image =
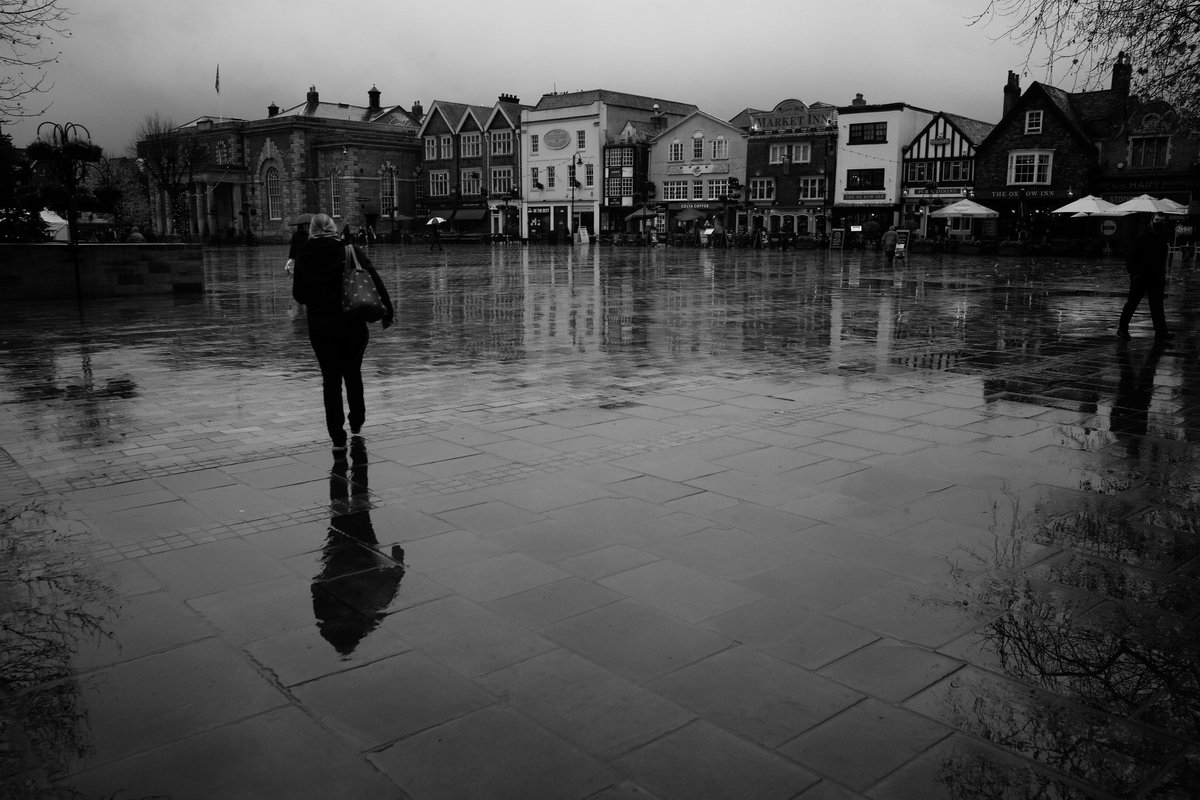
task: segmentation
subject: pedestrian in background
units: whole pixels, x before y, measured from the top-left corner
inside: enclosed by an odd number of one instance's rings
[[[434,221],[430,226],[430,232],[429,236],[430,244],[430,251],[442,251],[440,227],[440,223]]]
[[[1157,341],[1173,340],[1174,336],[1168,329],[1165,317],[1164,302],[1166,287],[1166,272],[1170,244],[1167,233],[1165,216],[1155,212],[1149,229],[1134,241],[1126,261],[1126,268],[1130,278],[1129,292],[1118,323],[1117,338],[1125,340],[1130,339],[1129,324],[1143,297],[1147,299]]]
[[[369,339],[368,323],[343,312],[342,289],[348,247],[354,247],[358,261],[371,275],[387,311],[381,322],[385,330],[394,320],[394,310],[385,287],[366,255],[350,242],[340,239],[334,221],[325,213],[314,215],[309,227],[309,238],[301,247],[296,261],[293,282],[293,299],[307,307],[307,323],[310,342],[321,371],[325,421],[335,454],[340,455],[346,451],[347,435],[343,427],[347,419],[343,406],[342,388],[345,384],[350,432],[358,435],[364,423],[366,414],[361,365]]]
[[[885,257],[890,260],[894,259],[897,245],[898,237],[896,228],[893,224],[882,236],[881,242],[885,253]]]

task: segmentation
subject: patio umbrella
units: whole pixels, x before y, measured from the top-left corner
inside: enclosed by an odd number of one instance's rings
[[[445,220],[447,219],[437,216],[429,218],[426,224],[428,225],[443,224],[447,221]]]
[[[1170,211],[1166,213],[1176,213],[1180,215],[1186,215],[1190,212],[1188,207],[1168,198],[1161,198],[1160,201],[1176,210]]]
[[[644,207],[629,214],[624,218],[627,220],[632,220],[656,217],[658,212]]]
[[[1180,205],[1155,198],[1146,193],[1117,205],[1114,210],[1129,213],[1159,213],[1177,215],[1187,214],[1186,209],[1180,210]]]
[[[687,209],[679,214],[674,218],[678,221],[684,221],[705,219],[706,213],[698,209]]]
[[[1055,214],[1070,214],[1074,216],[1082,215],[1087,216],[1106,214],[1116,208],[1116,204],[1107,201],[1102,198],[1092,195],[1088,195],[1051,211]]]
[[[930,214],[931,217],[945,218],[952,217],[985,218],[995,218],[1000,216],[998,212],[973,201],[964,199],[953,204],[942,208]]]

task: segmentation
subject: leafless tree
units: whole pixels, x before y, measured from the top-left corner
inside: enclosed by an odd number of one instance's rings
[[[1102,87],[1118,53],[1124,51],[1134,68],[1133,89],[1144,99],[1162,98],[1174,104],[1179,111],[1195,114],[1200,111],[1200,0],[989,0],[983,11],[971,19],[969,24],[1002,27],[1002,37],[1022,43],[1026,48],[1026,68],[1044,69],[1052,84],[1057,69],[1063,78],[1076,78],[1087,87]]]
[[[137,129],[130,154],[145,172],[151,185],[166,195],[176,233],[188,238],[190,234],[188,199],[194,180],[194,167],[202,159],[202,150],[191,135],[179,129],[173,121],[156,113],[148,114]]]
[[[19,118],[40,116],[50,105],[38,103],[31,107],[26,105],[31,97],[44,94],[52,87],[45,69],[50,65],[57,63],[61,52],[53,49],[54,37],[69,37],[70,33],[66,26],[67,20],[73,13],[62,6],[59,0],[0,0],[0,124],[7,124]]]

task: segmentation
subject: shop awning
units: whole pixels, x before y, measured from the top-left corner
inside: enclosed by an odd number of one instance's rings
[[[487,209],[458,209],[454,218],[455,221],[467,221],[483,219],[487,213]]]

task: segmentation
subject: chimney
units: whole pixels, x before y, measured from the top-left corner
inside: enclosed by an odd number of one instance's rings
[[[666,114],[662,112],[658,103],[653,104],[652,119],[651,117],[652,128],[655,132],[665,130],[667,126],[667,118]]]
[[[369,112],[377,112],[381,110],[380,99],[381,92],[373,85],[371,89],[368,92],[368,96],[369,100],[368,109]]]
[[[855,97],[850,104],[853,106],[863,106],[867,105],[867,101],[864,98],[863,93],[857,93]]]
[[[415,119],[421,120],[424,116],[423,107],[420,101],[414,101],[412,105],[411,114]]]
[[[307,104],[310,106],[316,106],[319,102],[319,95],[314,86],[310,86],[307,95]]]
[[[279,112],[279,107],[273,102],[268,108],[268,118],[276,116]]]
[[[499,95],[498,101],[502,103],[520,104],[519,98],[512,94],[506,93]]]
[[[1125,96],[1128,96],[1130,91],[1132,69],[1129,57],[1124,51],[1118,53],[1116,62],[1113,67],[1111,88]]]
[[[1007,82],[1004,88],[1003,103],[1003,112],[1002,116],[1007,115],[1016,104],[1020,96],[1020,79],[1018,74],[1010,70],[1008,73]]]

